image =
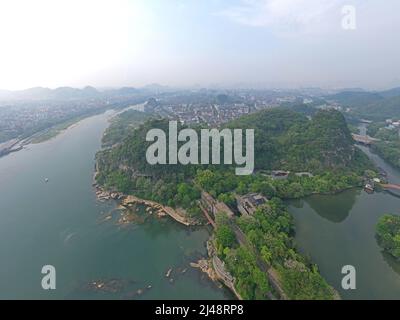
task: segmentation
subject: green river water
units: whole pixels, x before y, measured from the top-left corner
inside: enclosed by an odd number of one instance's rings
[[[396,261],[390,256],[382,252],[375,239],[375,227],[379,217],[387,213],[400,214],[400,195],[384,192],[369,194],[362,190],[351,190],[332,196],[313,196],[303,200],[289,202],[289,211],[294,215],[296,223],[296,238],[298,246],[302,252],[310,256],[315,263],[317,263],[323,276],[339,291],[342,299],[400,299],[400,262]],[[400,184],[400,172],[386,163],[380,157],[371,153],[367,147],[360,147],[376,164],[387,172],[390,182]],[[341,286],[342,275],[341,270],[344,265],[353,265],[356,269],[356,290],[343,290]]]
[[[115,203],[100,203],[96,198],[92,183],[95,153],[100,149],[102,133],[107,126],[110,113],[85,119],[50,141],[35,145],[30,145],[22,151],[0,158],[0,299],[7,299],[155,299],[224,299],[233,297],[230,293],[218,287],[199,271],[190,267],[189,263],[206,254],[205,242],[211,233],[207,228],[189,229],[170,220],[149,220],[144,224],[121,228],[111,222],[99,223],[101,217],[115,207]],[[44,291],[41,286],[42,275],[41,270],[44,265],[53,265],[56,269],[56,290]],[[93,291],[87,284],[96,281],[108,281],[116,279],[118,293]],[[170,278],[165,277],[166,271],[173,268]],[[139,296],[136,290],[144,290]]]

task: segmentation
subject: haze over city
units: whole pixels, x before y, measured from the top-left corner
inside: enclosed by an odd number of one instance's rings
[[[142,86],[152,83],[181,87],[202,86],[224,86],[284,88],[315,86],[330,88],[361,87],[368,89],[381,89],[398,86],[400,82],[400,48],[398,40],[400,2],[395,0],[380,1],[372,0],[233,0],[194,1],[128,0],[111,1],[99,0],[78,1],[74,0],[53,1],[49,0],[3,0],[0,4],[0,89],[15,90],[38,86],[54,88],[60,86],[82,87],[88,85],[100,87]],[[356,9],[356,30],[344,30],[341,24],[343,16],[342,9],[344,5],[353,5]]]

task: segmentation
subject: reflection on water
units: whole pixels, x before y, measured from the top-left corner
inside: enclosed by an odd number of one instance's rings
[[[395,272],[400,276],[400,264],[399,260],[397,260],[391,255],[384,251],[381,251],[382,256],[383,258],[386,262],[392,269]],[[400,291],[400,288],[399,289]]]
[[[398,192],[390,190],[385,190],[384,193],[390,194],[392,196],[400,199],[400,194]]]
[[[290,212],[294,215],[296,224],[296,241],[299,248],[303,253],[310,256],[314,262],[318,264],[322,275],[338,290],[342,298],[347,299],[400,299],[400,262],[382,251],[375,238],[375,228],[378,221],[381,216],[388,213],[399,214],[400,202],[398,193],[392,192],[378,192],[370,195],[361,190],[349,190],[337,195],[329,196],[313,196],[301,201],[288,201]],[[400,183],[400,171],[385,163],[378,155],[371,153],[367,147],[360,147],[375,164],[387,172],[390,183]],[[341,270],[344,265],[353,265],[357,272],[357,289],[345,291],[341,287],[342,274]]]
[[[360,194],[361,190],[355,189],[344,192],[340,198],[340,202],[338,202],[339,199],[334,196],[330,195],[321,195],[317,197],[309,197],[305,199],[291,202],[291,205],[299,209],[303,208],[305,203],[307,203],[309,207],[313,209],[318,215],[327,220],[334,223],[340,223],[344,221],[349,216],[350,212],[354,205],[356,200],[356,196]]]
[[[344,299],[400,299],[400,275],[394,271],[400,269],[400,263],[390,259],[391,266],[384,258],[375,238],[375,227],[378,220],[384,214],[398,212],[400,201],[387,193],[377,193],[370,195],[362,191],[356,192],[350,190],[338,195],[334,195],[329,203],[329,210],[326,204],[327,196],[313,196],[303,202],[303,206],[299,207],[298,202],[293,205],[289,201],[289,209],[295,218],[296,228],[296,242],[300,250],[318,264],[322,275],[336,288]],[[344,291],[341,287],[342,274],[341,270],[344,265],[353,265],[357,271],[357,290]],[[346,205],[341,204],[348,201]]]

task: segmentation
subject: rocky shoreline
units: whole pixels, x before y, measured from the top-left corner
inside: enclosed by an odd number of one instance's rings
[[[110,191],[104,189],[103,187],[96,183],[96,179],[97,171],[96,172],[93,179],[93,186],[96,190],[95,193],[98,200],[103,202],[105,201],[114,200],[119,201],[120,206],[125,210],[130,210],[133,206],[138,204],[146,206],[146,212],[150,214],[155,213],[158,217],[162,217],[169,216],[176,221],[186,226],[197,226],[202,224],[199,221],[186,216],[186,213],[184,209],[180,208],[175,209],[171,207],[165,206],[156,202],[149,200],[142,199],[138,197],[131,195],[127,195],[120,192]]]
[[[202,224],[197,220],[186,217],[184,209],[179,208],[175,209],[150,200],[146,200],[132,195],[127,195],[120,192],[110,191],[106,190],[96,182],[97,173],[97,167],[93,179],[93,186],[96,191],[96,196],[98,200],[103,202],[113,200],[118,201],[119,205],[118,209],[128,212],[133,209],[137,205],[143,205],[147,207],[145,212],[151,215],[155,214],[158,218],[169,216],[177,222],[186,226],[197,226]],[[214,262],[213,260],[215,256],[211,243],[211,238],[207,243],[207,257],[200,259],[199,261],[190,263],[191,267],[199,269],[209,277],[214,283],[221,283],[226,287],[240,300],[242,299],[235,289],[232,283],[228,283],[223,275],[218,272],[214,266]],[[119,221],[118,225],[127,224],[131,222],[129,218],[124,215],[123,214]],[[172,270],[173,269],[167,271],[165,276],[168,278]],[[107,216],[104,221],[108,221]]]

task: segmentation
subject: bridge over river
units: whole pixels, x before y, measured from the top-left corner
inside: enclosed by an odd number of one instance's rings
[[[381,185],[384,189],[399,190],[400,190],[400,185],[396,184],[381,184]]]
[[[360,143],[366,145],[370,145],[374,142],[379,141],[379,139],[377,139],[370,137],[366,135],[364,135],[352,134],[354,140],[358,143]]]

